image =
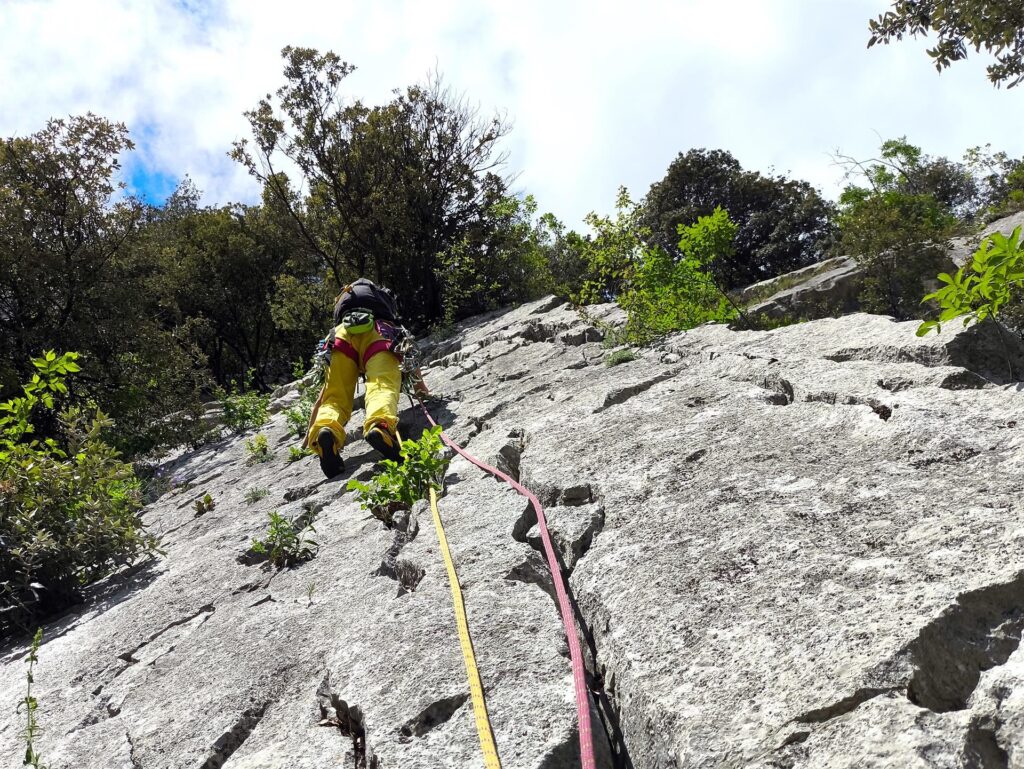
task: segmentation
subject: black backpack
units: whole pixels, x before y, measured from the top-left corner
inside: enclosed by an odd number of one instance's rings
[[[356,310],[367,310],[373,313],[376,319],[397,323],[399,315],[396,298],[390,290],[383,288],[364,278],[360,278],[344,288],[339,296],[335,306],[333,315],[335,324],[340,324],[344,315]]]

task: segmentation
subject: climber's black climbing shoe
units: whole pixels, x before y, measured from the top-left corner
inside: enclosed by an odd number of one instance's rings
[[[322,427],[318,434],[317,441],[320,451],[320,466],[322,471],[327,478],[331,478],[342,472],[344,468],[344,463],[341,457],[335,449],[335,438],[331,430],[327,427]]]
[[[365,434],[366,441],[385,458],[397,462],[401,462],[400,446],[397,438],[385,422],[378,422],[373,424]]]

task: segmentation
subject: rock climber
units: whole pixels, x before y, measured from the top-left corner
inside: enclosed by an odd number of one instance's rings
[[[387,460],[400,461],[400,448],[397,434],[398,406],[402,380],[400,345],[406,332],[399,324],[397,302],[393,293],[362,277],[343,288],[336,301],[334,312],[335,330],[321,343],[323,357],[327,365],[326,381],[312,413],[304,445],[309,447],[318,455],[323,473],[330,479],[345,468],[340,453],[346,437],[345,426],[351,415],[356,384],[360,374],[365,376],[365,416],[363,434],[366,441]],[[416,394],[426,398],[429,394],[418,370],[413,373]]]

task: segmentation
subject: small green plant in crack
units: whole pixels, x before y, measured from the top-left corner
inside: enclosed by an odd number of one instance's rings
[[[246,491],[244,499],[247,504],[253,504],[269,495],[269,489],[265,487],[251,487]]]
[[[317,383],[303,390],[298,401],[284,412],[286,422],[292,435],[297,438],[304,438],[308,428],[311,415],[319,395],[321,384]]]
[[[289,448],[288,463],[293,463],[299,461],[305,457],[311,455],[310,451],[306,449],[301,449],[293,446]]]
[[[248,464],[260,464],[269,461],[272,455],[266,436],[262,433],[258,433],[252,440],[246,440],[244,444],[246,451]]]
[[[196,500],[195,505],[195,512],[196,516],[201,516],[211,511],[215,508],[215,503],[211,495],[207,493],[200,499]]]
[[[34,682],[34,669],[38,661],[38,652],[42,639],[42,628],[38,628],[34,635],[27,660],[28,666],[26,692],[25,697],[19,702],[18,711],[24,706],[26,714],[26,727],[23,734],[26,744],[26,748],[23,765],[30,766],[34,769],[48,769],[42,762],[40,754],[35,750],[35,739],[42,734],[35,714],[38,708],[38,701],[32,694],[32,686]]]
[[[215,394],[222,408],[224,425],[233,432],[240,432],[248,429],[261,427],[269,418],[268,408],[270,399],[269,395],[262,395],[253,388],[253,373],[250,369],[245,376],[241,386],[236,382],[232,382],[230,390],[218,388]]]
[[[614,351],[605,357],[605,365],[609,367],[615,366],[638,359],[639,357],[636,351],[630,348],[625,348]]]
[[[312,605],[312,598],[314,593],[316,589],[316,582],[310,582],[306,589],[307,605]]]
[[[276,511],[270,511],[269,516],[269,525],[265,536],[261,539],[254,539],[250,547],[251,552],[265,557],[277,568],[291,567],[314,557],[319,544],[309,537],[309,533],[316,533],[312,523],[294,522],[282,516]]]
[[[354,491],[361,507],[390,526],[394,515],[397,511],[410,509],[413,503],[426,497],[430,488],[439,489],[443,487],[443,479],[449,460],[442,455],[441,427],[436,427],[425,431],[419,440],[404,440],[401,447],[402,464],[387,459],[380,463],[384,470],[367,483],[354,480],[349,481],[348,489]]]

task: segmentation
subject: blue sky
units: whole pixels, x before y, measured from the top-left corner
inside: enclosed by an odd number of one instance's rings
[[[123,160],[127,183],[154,202],[168,193],[175,181],[189,174],[211,204],[255,200],[259,192],[244,171],[226,156],[232,142],[247,135],[243,112],[281,84],[280,48],[290,44],[330,49],[359,68],[347,82],[348,93],[373,104],[438,68],[449,84],[484,111],[503,110],[514,124],[505,146],[518,191],[534,193],[540,205],[577,227],[588,210],[609,211],[620,184],[640,198],[679,152],[698,147],[728,149],[748,168],[803,177],[834,198],[843,181],[829,154],[837,150],[859,157],[870,157],[881,139],[904,135],[932,154],[959,157],[967,147],[989,143],[1016,156],[1024,156],[1024,88],[997,91],[985,79],[983,54],[937,75],[919,39],[867,50],[867,20],[887,9],[890,0],[635,0],[629,3],[527,0],[498,6],[465,0],[344,2],[243,0],[4,0],[0,14],[0,136],[37,131],[48,117],[92,111],[127,124],[139,149]]]

